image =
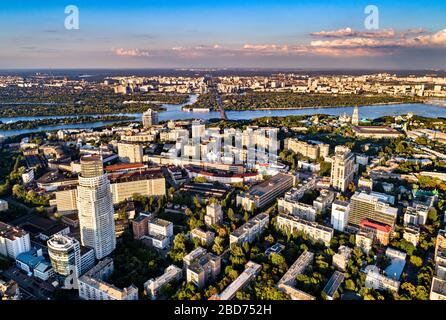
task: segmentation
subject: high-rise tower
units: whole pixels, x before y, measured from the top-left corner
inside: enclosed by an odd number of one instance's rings
[[[354,109],[352,116],[352,124],[356,126],[359,125],[359,108],[356,106]]]
[[[149,108],[146,112],[143,113],[142,122],[143,120],[143,128],[145,129],[149,128],[154,125],[158,124],[158,112],[153,110]]]
[[[116,242],[114,218],[114,210],[112,200],[112,195],[109,181],[107,176],[103,170],[103,165],[101,156],[95,155],[90,156],[85,156],[81,158],[81,173],[79,177],[78,195],[77,200],[78,204],[81,239],[82,246],[93,248],[97,259],[101,259],[111,253],[116,248]]]

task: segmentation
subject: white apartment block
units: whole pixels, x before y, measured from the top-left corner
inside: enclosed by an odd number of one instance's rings
[[[237,229],[232,232],[230,236],[230,244],[236,243],[237,244],[241,244],[245,242],[251,243],[255,240],[256,236],[261,234],[267,227],[269,222],[269,215],[266,213],[260,213],[254,217]]]
[[[79,298],[87,300],[138,300],[138,289],[132,285],[124,289],[120,289],[106,282],[107,278],[112,274],[114,267],[112,258],[105,258],[89,271],[79,278]]]
[[[332,262],[333,266],[338,269],[342,271],[345,271],[352,252],[352,249],[346,246],[341,246],[338,248],[338,252],[334,255],[333,254]]]
[[[332,228],[324,226],[316,222],[308,221],[295,216],[287,215],[283,214],[279,214],[277,218],[277,224],[278,228],[284,232],[288,231],[292,233],[296,231],[297,232],[302,232],[310,237],[314,241],[319,241],[323,243],[327,246],[329,246],[334,233],[334,231]]]
[[[141,144],[131,143],[118,143],[118,153],[119,159],[121,162],[130,163],[142,163],[143,161],[143,147]]]
[[[17,227],[12,226],[2,222],[0,222],[0,255],[14,259],[20,254],[31,250],[30,235],[22,229]]]
[[[370,265],[365,268],[366,279],[365,280],[365,287],[370,289],[381,290],[386,290],[398,292],[400,284],[400,282],[384,275],[378,267],[374,265]]]
[[[154,279],[151,279],[144,283],[144,287],[146,290],[148,296],[153,300],[157,299],[161,289],[167,284],[176,281],[180,280],[182,277],[182,270],[174,265],[170,265],[170,266],[166,268],[164,274]]]
[[[205,222],[205,224],[209,226],[214,225],[218,225],[222,223],[223,219],[223,215],[221,205],[220,205],[216,203],[213,203],[206,206],[206,214],[204,218]]]
[[[423,225],[426,223],[429,210],[429,207],[419,204],[418,204],[413,207],[407,207],[406,212],[404,215],[404,225]]]
[[[336,200],[332,203],[331,216],[331,224],[334,229],[339,231],[344,232],[346,226],[347,226],[349,215],[350,207],[348,202]]]
[[[287,195],[283,198],[278,199],[278,207],[279,213],[289,214],[295,216],[297,216],[303,219],[310,221],[316,221],[317,210],[314,206],[310,205],[291,199]]]
[[[241,290],[253,280],[261,272],[262,266],[258,264],[251,261],[248,261],[245,266],[245,270],[224,290],[219,294],[215,296],[215,300],[230,300],[234,298],[237,292]]]

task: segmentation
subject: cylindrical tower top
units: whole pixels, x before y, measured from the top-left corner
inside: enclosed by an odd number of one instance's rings
[[[87,156],[83,156],[80,161],[81,165],[81,176],[84,178],[90,178],[97,177],[103,175],[103,166],[102,157],[99,155],[89,155]]]

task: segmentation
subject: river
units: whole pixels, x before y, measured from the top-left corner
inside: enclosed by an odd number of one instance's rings
[[[392,104],[388,105],[378,105],[364,106],[360,107],[360,117],[363,118],[373,119],[388,115],[389,116],[401,115],[411,112],[416,115],[435,118],[442,117],[446,117],[446,108],[441,106],[428,104]],[[334,108],[318,108],[296,109],[266,110],[230,111],[226,111],[228,119],[235,120],[242,120],[258,118],[268,116],[308,115],[315,114],[325,114],[337,116],[341,115],[345,113],[352,115],[354,107],[336,107]],[[159,113],[159,121],[171,120],[192,119],[205,119],[220,118],[219,112],[190,112],[181,110],[183,106],[194,103],[197,99],[197,95],[191,95],[186,103],[177,105],[171,104],[164,104],[165,111]],[[64,129],[76,129],[97,128],[118,121],[112,121],[106,122],[102,122],[74,124],[52,125],[44,126],[32,129],[16,130],[0,130],[0,135],[7,136],[43,131],[50,131]],[[0,118],[1,122],[12,122],[51,118],[51,119],[77,117],[77,116],[33,116],[27,117]],[[117,115],[132,116],[141,119],[143,114],[137,113],[125,113]],[[98,117],[104,115],[93,115]]]

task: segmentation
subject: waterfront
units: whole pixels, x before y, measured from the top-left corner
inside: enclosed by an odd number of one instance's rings
[[[387,105],[378,105],[364,106],[360,107],[360,118],[374,119],[384,116],[392,116],[406,114],[410,112],[416,115],[435,118],[443,117],[446,118],[446,108],[441,106],[430,104],[391,104]],[[244,120],[270,116],[278,116],[323,114],[339,116],[345,113],[351,115],[354,107],[333,107],[329,108],[282,109],[278,110],[257,110],[235,111],[225,111],[229,120]],[[191,95],[186,103],[177,105],[171,104],[165,104],[161,106],[167,110],[159,113],[159,121],[187,119],[202,119],[206,120],[220,117],[220,113],[215,111],[207,112],[201,112],[183,111],[182,107],[186,105],[194,103],[197,99],[197,95]],[[45,126],[31,129],[17,130],[0,130],[0,135],[7,136],[43,131],[48,131],[64,129],[76,129],[97,128],[117,121],[104,122],[103,121],[92,123],[69,124]],[[9,122],[26,121],[50,118],[54,119],[63,118],[71,118],[77,116],[33,116],[29,117],[0,118],[1,122]],[[126,113],[116,115],[131,116],[141,119],[142,114]],[[105,115],[92,115],[100,117]]]

